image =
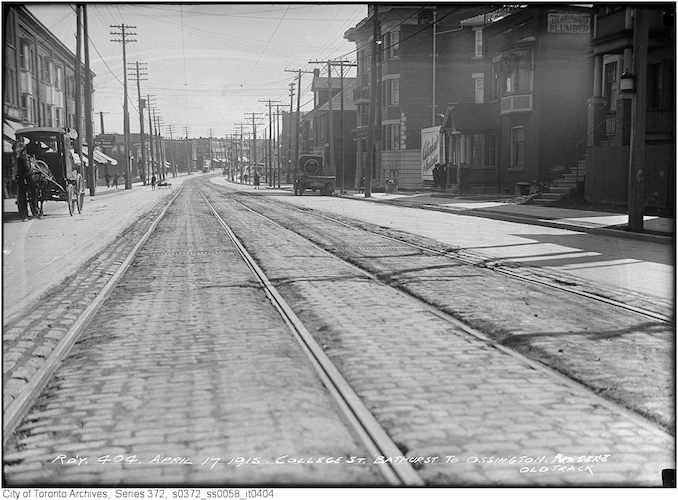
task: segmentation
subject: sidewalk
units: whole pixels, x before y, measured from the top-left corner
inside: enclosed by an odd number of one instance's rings
[[[433,191],[400,191],[396,193],[373,192],[370,198],[365,198],[364,194],[351,189],[339,194],[339,190],[335,190],[335,196],[352,199],[432,210],[507,221],[582,232],[657,243],[672,244],[675,233],[675,219],[655,216],[644,216],[644,232],[632,232],[627,230],[628,214],[518,204],[515,197],[495,194],[485,194],[457,196],[451,193],[444,193]],[[278,189],[292,191],[293,185],[283,183],[280,188],[268,186],[262,183],[261,190]]]
[[[563,229],[569,229],[589,233],[661,243],[672,243],[675,232],[675,219],[653,216],[644,216],[644,233],[631,232],[627,230],[628,215],[616,213],[579,210],[575,209],[547,207],[536,205],[525,205],[512,202],[512,198],[495,195],[473,195],[457,197],[451,194],[427,192],[372,193],[371,198],[365,198],[363,194],[348,190],[342,197],[433,210],[542,226]]]

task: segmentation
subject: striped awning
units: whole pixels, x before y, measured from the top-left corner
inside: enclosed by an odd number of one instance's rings
[[[103,164],[110,163],[113,165],[117,165],[118,161],[112,158],[100,151],[95,148],[93,151],[93,157],[95,162]],[[87,146],[83,146],[82,149],[84,156],[88,157],[89,153]]]

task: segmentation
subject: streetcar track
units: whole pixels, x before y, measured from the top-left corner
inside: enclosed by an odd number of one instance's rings
[[[372,456],[398,456],[402,453],[364,404],[360,398],[303,324],[292,308],[285,300],[218,212],[202,191],[198,189],[217,220],[233,243],[241,257],[260,282],[263,290],[297,340],[317,372],[323,384],[338,405],[351,426]],[[423,486],[424,482],[408,462],[376,464],[386,480],[391,485],[414,486]]]
[[[31,378],[8,407],[4,410],[3,419],[3,444],[7,443],[19,424],[54,374],[60,363],[69,353],[83,331],[100,308],[110,295],[115,287],[130,267],[139,251],[153,233],[169,208],[183,190],[183,184],[170,199],[150,226],[137,242],[108,281],[74,322],[54,349],[45,360],[43,365]]]
[[[344,226],[348,228],[360,230],[377,235],[387,240],[410,246],[428,254],[446,257],[468,265],[491,270],[509,277],[533,284],[547,287],[600,302],[659,321],[672,325],[676,324],[675,319],[663,314],[643,308],[624,303],[602,295],[572,288],[564,285],[576,286],[576,283],[563,280],[556,277],[540,279],[536,277],[525,276],[505,266],[510,265],[516,268],[523,268],[518,264],[493,261],[487,259],[479,261],[475,259],[463,256],[456,252],[440,251],[393,237],[369,231],[362,227],[342,221],[325,214],[315,211],[314,215]]]
[[[465,333],[481,341],[490,347],[496,349],[528,366],[533,369],[559,381],[571,388],[583,393],[597,404],[624,416],[645,429],[663,437],[674,437],[671,433],[666,431],[654,421],[622,405],[604,398],[596,393],[594,389],[575,379],[554,369],[547,365],[529,358],[491,338],[479,330],[414,294],[381,278],[377,273],[373,273],[317,244],[307,237],[294,231],[262,213],[259,212],[230,196],[231,201],[238,204],[248,211],[267,221],[304,239],[316,248],[327,253],[342,262],[352,267],[357,271],[380,285],[387,286],[408,297],[418,301],[430,312],[453,325]],[[446,252],[441,252],[382,235],[378,235],[388,239],[418,248],[424,252],[446,257]],[[362,228],[336,220],[328,216],[319,215],[352,229],[358,229],[368,232]],[[216,187],[212,187],[214,191],[220,192]]]

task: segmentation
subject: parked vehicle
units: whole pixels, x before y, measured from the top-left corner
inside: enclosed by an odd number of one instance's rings
[[[44,200],[67,201],[71,216],[76,208],[79,214],[83,211],[85,183],[76,166],[72,150],[72,140],[77,139],[77,133],[74,129],[50,127],[35,127],[16,130],[16,140],[24,142],[26,151],[32,171],[40,175],[41,181],[37,183],[39,210],[42,215]]]
[[[323,160],[321,156],[309,155],[301,155],[295,172],[294,185],[294,194],[300,196],[307,189],[311,189],[314,193],[317,189],[323,195],[330,195],[334,193],[336,182],[336,177],[322,175],[323,171]]]

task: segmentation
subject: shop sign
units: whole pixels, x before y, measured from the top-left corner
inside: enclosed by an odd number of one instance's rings
[[[422,180],[433,180],[433,169],[436,164],[441,162],[442,153],[441,148],[441,126],[425,128],[421,130],[421,154],[422,176]]]
[[[575,34],[590,33],[590,14],[570,13],[548,13],[548,33],[564,33]]]

